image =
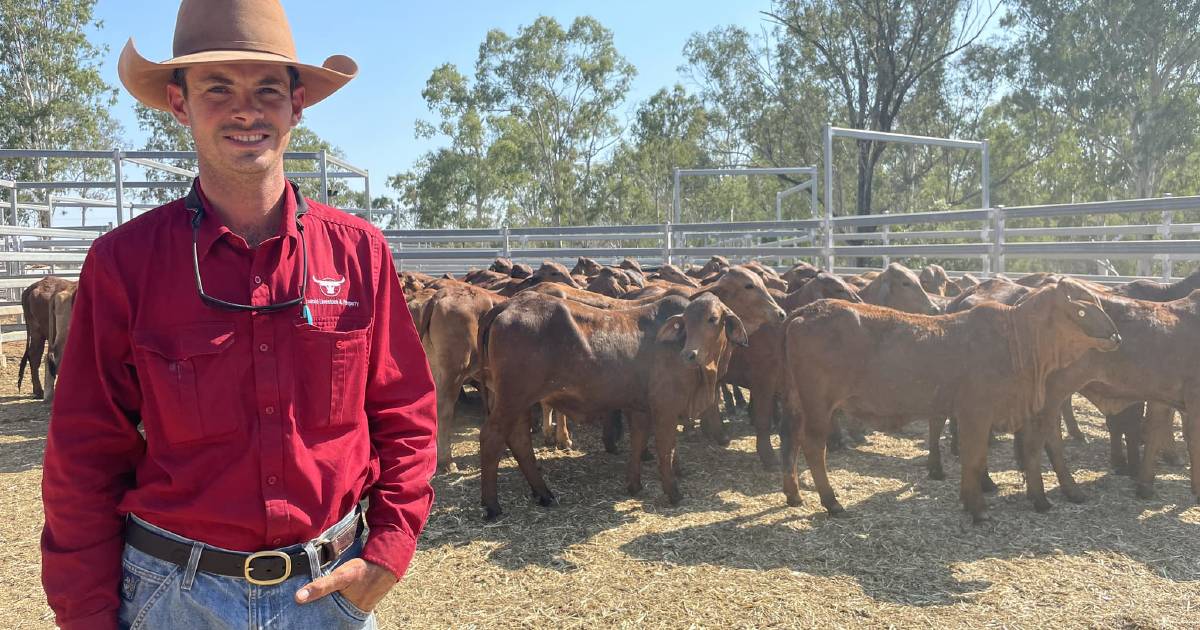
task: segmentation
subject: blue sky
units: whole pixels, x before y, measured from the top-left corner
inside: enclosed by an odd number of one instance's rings
[[[414,139],[414,122],[420,118],[431,119],[420,93],[433,68],[448,61],[471,73],[478,48],[489,29],[500,28],[510,33],[546,14],[567,25],[578,15],[592,15],[613,32],[615,46],[639,70],[625,105],[626,112],[660,88],[684,81],[678,70],[684,44],[691,34],[734,23],[756,31],[763,25],[759,11],[769,8],[768,0],[610,0],[603,2],[532,0],[482,2],[475,0],[428,2],[362,0],[338,3],[312,0],[284,0],[301,60],[317,64],[333,53],[353,56],[360,66],[360,75],[334,96],[305,112],[305,124],[343,150],[353,164],[370,170],[373,196],[386,192],[386,177],[410,168],[414,161],[438,142]],[[133,36],[142,55],[157,62],[170,57],[177,3],[169,0],[99,0],[95,16],[104,24],[90,38],[109,47],[102,66],[103,77],[113,86],[120,87],[116,69],[118,55],[127,38]],[[135,149],[145,140],[133,115],[133,99],[122,89],[114,113],[124,126],[124,141]]]

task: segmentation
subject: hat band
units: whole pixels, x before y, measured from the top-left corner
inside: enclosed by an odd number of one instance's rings
[[[265,42],[242,40],[227,40],[229,41],[205,42],[205,47],[182,51],[175,51],[175,57],[179,57],[207,52],[220,51],[233,51],[256,52],[278,55],[293,60],[297,59],[294,49],[286,50],[281,47]]]

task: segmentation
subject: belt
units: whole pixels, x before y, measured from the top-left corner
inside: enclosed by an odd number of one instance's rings
[[[304,549],[290,552],[271,550],[250,553],[230,552],[206,547],[201,551],[197,569],[206,573],[243,578],[254,585],[267,586],[281,583],[291,577],[293,566],[307,566],[308,556]],[[131,520],[126,527],[125,540],[130,546],[156,558],[184,567],[188,566],[192,550],[192,544],[166,537]],[[327,532],[326,536],[312,541],[318,556],[319,564],[324,565],[337,558],[351,546],[361,532],[364,520],[361,514],[335,532]]]

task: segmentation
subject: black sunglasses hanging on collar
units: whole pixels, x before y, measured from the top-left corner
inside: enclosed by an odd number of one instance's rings
[[[306,290],[308,274],[308,259],[306,241],[304,237],[304,228],[301,218],[307,211],[307,204],[296,183],[288,181],[293,190],[294,197],[296,201],[296,224],[301,244],[302,256],[302,274],[299,284],[298,297],[287,301],[258,306],[233,303],[215,298],[205,293],[200,272],[198,250],[198,238],[199,226],[206,214],[195,181],[185,200],[185,205],[192,214],[191,224],[193,240],[192,247],[195,282],[201,300],[211,306],[228,310],[252,312],[277,312],[299,305],[307,323],[312,324],[312,316],[306,302]]]

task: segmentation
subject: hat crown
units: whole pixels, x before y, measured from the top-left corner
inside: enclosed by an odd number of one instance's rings
[[[183,0],[179,9],[173,43],[173,52],[176,57],[213,50],[234,50],[253,51],[276,54],[296,60],[295,47],[286,15],[280,0]]]

